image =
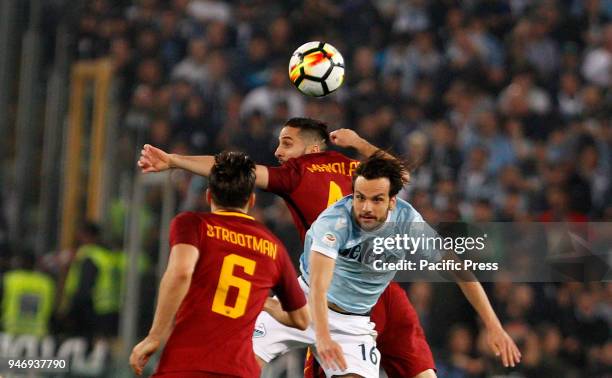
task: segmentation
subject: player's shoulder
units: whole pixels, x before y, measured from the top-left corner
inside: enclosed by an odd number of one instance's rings
[[[207,214],[208,213],[203,213],[191,211],[183,211],[185,212],[181,212],[174,217],[172,221],[175,223],[181,224],[190,223],[201,223],[205,218]]]
[[[353,195],[351,194],[348,195],[343,197],[339,200],[334,203],[325,210],[326,211],[335,212],[339,212],[343,213],[350,212],[352,208],[352,205]]]
[[[171,234],[178,233],[193,232],[197,232],[204,227],[205,220],[205,214],[191,211],[183,212],[176,215],[172,220],[170,224],[170,230]]]
[[[403,221],[422,222],[423,220],[422,216],[410,203],[402,199],[398,198],[397,200],[396,207],[398,221]]]
[[[351,212],[352,204],[352,194],[344,197],[333,204],[326,209],[321,213],[317,219],[317,221],[333,219],[350,216]]]

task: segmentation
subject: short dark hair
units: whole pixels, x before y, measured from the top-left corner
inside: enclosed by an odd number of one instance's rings
[[[209,179],[209,190],[216,205],[223,207],[227,207],[240,208],[246,205],[254,189],[255,181],[255,164],[245,153],[224,151],[216,155]]]
[[[389,180],[390,184],[389,196],[392,197],[398,194],[402,187],[407,183],[407,179],[406,175],[409,171],[407,164],[401,160],[388,155],[383,150],[379,150],[360,163],[353,173],[353,191],[357,177],[361,176],[368,180],[371,180],[381,178],[386,178]]]
[[[326,123],[314,119],[306,118],[296,117],[288,120],[285,124],[286,126],[300,129],[300,133],[308,137],[315,139],[321,139],[326,143],[324,144],[329,144],[330,139],[329,136],[328,127]]]

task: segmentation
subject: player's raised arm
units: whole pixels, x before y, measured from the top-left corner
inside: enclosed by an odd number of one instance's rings
[[[341,128],[330,133],[330,139],[332,143],[340,147],[345,148],[354,148],[361,155],[365,157],[369,157],[379,150],[379,148],[373,145],[363,138],[358,135],[355,131],[351,129]],[[392,158],[393,156],[389,155],[388,157]]]
[[[158,301],[152,326],[147,337],[133,348],[130,358],[130,364],[137,375],[141,375],[144,367],[150,358],[160,346],[165,342],[171,331],[175,315],[188,290],[191,283],[192,274],[199,256],[198,250],[195,246],[188,244],[177,244],[172,247],[167,268],[160,283]]]
[[[358,135],[355,131],[351,129],[341,128],[330,133],[330,140],[336,145],[343,148],[353,148],[361,155],[366,158],[367,158],[375,154],[379,151],[387,158],[391,159],[395,159],[394,156],[370,143],[366,140]],[[410,176],[410,172],[406,167],[404,173],[405,180],[409,182]]]
[[[158,148],[148,144],[144,144],[138,164],[143,173],[158,172],[164,171],[171,168],[180,168],[202,176],[208,177],[215,162],[213,155],[202,155],[192,156],[176,154],[170,154]],[[265,190],[268,185],[268,167],[261,165],[256,165],[256,186]]]
[[[378,148],[370,143],[366,140],[358,135],[353,129],[342,128],[337,130],[330,132],[329,136],[332,143],[340,147],[345,148],[352,148],[356,149],[358,153],[365,157],[371,156]]]

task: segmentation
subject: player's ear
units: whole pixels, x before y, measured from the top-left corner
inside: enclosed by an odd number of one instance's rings
[[[397,201],[397,196],[394,196],[390,198],[389,207],[390,211],[391,210],[395,209]]]
[[[322,151],[318,143],[313,143],[315,144],[308,145],[306,148],[306,152],[309,153],[317,153]]]
[[[209,189],[206,189],[206,201],[209,206],[211,206],[212,200],[212,195]]]
[[[256,194],[254,192],[250,194],[249,201],[248,200],[249,209],[254,207],[255,205],[256,198]]]

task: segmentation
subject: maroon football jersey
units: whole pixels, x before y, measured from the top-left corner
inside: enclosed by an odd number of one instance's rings
[[[297,310],[306,304],[306,299],[297,281],[297,276],[283,245],[266,227],[243,213],[218,211],[213,213],[202,213],[188,212],[179,214],[172,222],[170,234],[170,245],[189,244],[198,248],[199,256],[192,278],[190,287],[177,312],[175,326],[162,354],[157,370],[158,374],[174,372],[198,371],[243,377],[259,377],[260,371],[255,359],[252,342],[255,321],[262,309],[270,289],[275,292],[285,311]]]
[[[279,167],[268,167],[269,180],[267,190],[277,194],[283,198],[290,210],[303,242],[305,234],[320,213],[333,203],[352,192],[352,174],[359,162],[334,151],[324,151],[326,152],[308,154],[289,160]]]

